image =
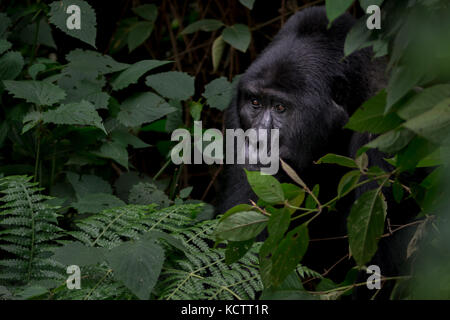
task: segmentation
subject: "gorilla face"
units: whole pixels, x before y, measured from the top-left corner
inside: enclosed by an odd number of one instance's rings
[[[268,50],[256,61],[252,65],[242,77],[238,86],[237,105],[241,125],[244,130],[251,128],[258,129],[279,129],[280,135],[280,158],[288,161],[300,170],[311,164],[327,146],[330,139],[347,121],[348,115],[344,108],[336,103],[333,98],[333,77],[327,77],[323,66],[314,61],[313,56],[301,55],[304,45],[298,41],[296,47],[292,41],[288,50],[282,48],[281,44],[273,46]],[[295,62],[288,56],[305,57],[302,60]],[[285,53],[280,55],[280,51]]]

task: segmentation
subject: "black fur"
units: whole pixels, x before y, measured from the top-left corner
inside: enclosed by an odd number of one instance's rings
[[[309,186],[320,184],[320,197],[329,200],[336,195],[336,187],[345,170],[336,166],[316,165],[312,163],[328,152],[351,156],[371,138],[367,135],[355,133],[342,129],[349,117],[360,105],[384,86],[384,62],[372,59],[371,49],[364,49],[344,58],[343,49],[346,35],[355,22],[349,14],[345,14],[333,22],[330,29],[324,7],[313,7],[297,13],[289,19],[270,44],[251,65],[241,78],[232,102],[226,112],[226,129],[271,128],[280,128],[280,157],[290,164]],[[217,213],[222,213],[235,205],[257,199],[246,180],[242,165],[231,165],[225,167],[224,186]],[[355,198],[348,197],[346,201],[341,201],[337,211],[325,212],[310,225],[310,238],[338,237],[346,234],[346,216]],[[341,240],[311,242],[303,262],[320,272],[329,267],[348,251],[348,243],[346,239]],[[381,266],[382,274],[391,275],[398,274],[400,263],[394,262],[393,258],[404,258],[404,245],[399,249],[397,244],[390,245],[383,239],[380,243],[380,250],[373,261]],[[283,113],[271,113],[270,121],[263,120],[260,109],[253,109],[248,105],[254,97],[266,107],[282,102],[286,109]],[[342,281],[345,274],[340,274],[338,270],[348,270],[351,264],[348,259],[328,275],[337,281]],[[386,168],[382,153],[371,151],[369,155],[370,164]],[[280,169],[277,178],[281,181],[290,181]],[[365,190],[358,190],[355,197],[359,196]]]

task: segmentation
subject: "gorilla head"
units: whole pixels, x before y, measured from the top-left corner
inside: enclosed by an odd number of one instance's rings
[[[331,152],[336,149],[336,144],[348,146],[348,141],[335,141],[351,113],[372,94],[375,89],[370,78],[373,63],[370,58],[370,51],[362,50],[348,57],[343,57],[343,48],[346,35],[354,23],[354,19],[348,14],[342,16],[333,22],[329,29],[324,7],[314,7],[299,12],[290,18],[271,43],[251,65],[241,78],[233,101],[226,113],[226,128],[280,129],[280,158],[286,160],[300,173],[326,152]]]

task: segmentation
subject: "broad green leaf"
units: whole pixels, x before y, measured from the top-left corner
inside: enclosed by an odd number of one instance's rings
[[[62,100],[66,95],[64,91],[59,87],[47,82],[29,80],[21,81],[5,80],[3,82],[7,91],[11,94],[13,94],[15,98],[24,99],[28,102],[38,105],[50,106]]]
[[[443,140],[443,137],[447,137],[450,133],[450,98],[447,98],[439,103],[432,109],[422,114],[407,121],[404,126],[409,129],[432,142],[437,144],[441,144]]]
[[[57,247],[54,251],[52,258],[66,266],[72,265],[76,265],[81,267],[85,266],[94,265],[101,262],[105,260],[104,256],[106,252],[106,248],[96,247],[90,247],[86,246],[79,242],[71,242],[61,247]]]
[[[111,57],[94,51],[88,50],[75,49],[66,55],[66,60],[69,62],[62,72],[64,74],[70,76],[72,82],[88,79],[91,80],[97,80],[99,75],[103,75],[123,70],[129,67],[129,64],[121,63],[116,61]]]
[[[381,151],[390,154],[392,154],[400,150],[406,146],[415,136],[414,132],[404,128],[400,128],[398,129],[392,130],[378,137],[364,146],[367,148],[376,148]]]
[[[373,43],[370,38],[371,38],[371,34],[370,30],[366,27],[366,16],[361,17],[353,26],[348,33],[345,40],[344,48],[344,52],[345,56],[347,56],[358,50],[362,49],[369,46]]]
[[[56,49],[56,45],[53,38],[52,33],[50,26],[45,19],[41,19],[39,23],[39,28],[37,38],[35,39],[36,35],[37,27],[36,23],[30,23],[23,28],[23,29],[19,31],[19,37],[21,41],[30,45],[34,45],[35,41],[39,45],[44,45],[51,48]]]
[[[267,224],[268,219],[269,218],[258,212],[252,211],[245,211],[243,212],[239,212],[229,216],[220,222],[217,227],[215,231],[215,235],[217,239],[220,239],[232,241],[243,241],[255,238],[259,233],[261,233]]]
[[[387,211],[387,205],[383,195],[376,189],[366,192],[357,199],[353,205],[347,220],[347,225],[350,249],[354,258],[358,265],[363,265],[370,261],[377,249],[379,238],[383,233],[384,229],[384,223]]]
[[[270,275],[271,275],[271,283],[275,286],[280,285],[285,279],[296,267],[303,257],[307,250],[309,242],[308,230],[306,225],[302,225],[297,227],[288,233],[284,239],[280,242],[271,259],[272,263]]]
[[[165,132],[169,132],[169,133],[183,125],[183,121],[182,116],[183,112],[182,111],[182,106],[179,100],[171,100],[168,102],[170,106],[174,107],[177,110],[167,115],[165,125]]]
[[[152,4],[145,4],[131,9],[137,15],[144,19],[149,21],[153,23],[156,21],[158,13],[158,8],[156,5]]]
[[[363,104],[351,117],[345,127],[360,132],[368,132],[377,134],[386,132],[395,128],[403,121],[395,113],[391,113],[384,115],[387,94],[384,90]]]
[[[46,68],[44,64],[40,63],[36,63],[29,67],[28,72],[32,79],[35,80],[36,80],[37,74],[40,72],[45,70]]]
[[[230,216],[237,213],[245,211],[251,211],[255,209],[250,205],[248,204],[240,204],[231,208],[225,213],[223,215],[219,220],[219,222],[221,222]]]
[[[193,120],[195,121],[199,121],[201,118],[201,111],[202,113],[203,106],[201,103],[197,102],[191,102],[189,105],[189,110]]]
[[[302,204],[305,198],[305,191],[301,188],[296,185],[288,183],[282,183],[281,185],[283,190],[284,196],[288,201],[288,202],[291,206],[298,207]],[[292,213],[296,211],[296,209],[291,208],[287,207],[288,210]]]
[[[304,289],[301,281],[295,270],[289,274],[285,279],[282,284],[276,287],[272,286],[268,288],[264,288],[263,292],[261,294],[260,300],[314,300],[319,298]]]
[[[165,97],[176,100],[186,100],[191,97],[194,93],[194,77],[190,76],[186,73],[174,71],[169,71],[171,72],[167,72],[151,75],[146,78],[146,85],[151,87],[157,91],[160,94]]]
[[[23,119],[24,126],[23,126],[22,130],[22,134],[23,134],[35,127],[42,119],[42,113],[38,111],[31,111],[25,115]]]
[[[218,36],[214,41],[212,45],[212,58],[213,68],[213,72],[216,72],[218,69],[223,53],[225,47],[225,43],[222,36]]]
[[[330,24],[337,18],[343,14],[352,4],[355,0],[326,0],[326,13]]]
[[[193,187],[191,186],[189,187],[187,187],[181,190],[179,194],[180,198],[184,199],[188,198],[193,189]]]
[[[283,208],[273,212],[269,218],[267,225],[269,236],[276,239],[281,240],[288,229],[290,222],[290,212],[284,208]]]
[[[239,0],[240,3],[246,7],[251,10],[253,9],[253,7],[255,0]]]
[[[387,96],[387,102],[385,110],[386,115],[390,111],[391,107],[409,92],[414,86],[418,85],[423,76],[421,68],[415,68],[408,66],[398,66],[393,70],[386,90],[388,95]]]
[[[128,152],[126,148],[126,147],[119,143],[115,142],[105,142],[98,151],[94,152],[93,153],[99,157],[111,159],[128,169]]]
[[[131,27],[131,28],[128,34],[127,41],[129,52],[131,52],[144,43],[151,34],[155,25],[151,22],[145,21],[141,21],[136,23]]]
[[[79,214],[90,213],[99,213],[104,210],[116,207],[121,207],[127,204],[115,196],[110,194],[100,193],[92,193],[87,195],[80,197],[78,201],[71,204],[71,206],[77,210]]]
[[[49,22],[51,23],[68,35],[87,43],[95,47],[96,33],[96,16],[95,12],[87,2],[82,0],[61,0],[59,1],[53,1],[50,5]],[[80,9],[80,29],[68,29],[66,22],[70,16],[67,12],[68,7],[72,5],[77,5]]]
[[[66,175],[67,179],[72,186],[78,199],[79,199],[93,193],[112,194],[112,189],[109,183],[105,180],[97,176],[93,175],[82,175],[80,176],[76,173],[71,172],[67,172]]]
[[[145,123],[152,122],[168,114],[177,110],[169,105],[162,97],[150,92],[146,92],[144,93],[140,93],[129,98],[121,104],[121,110],[118,114],[117,117],[118,121],[127,127],[137,127]]]
[[[20,73],[24,65],[24,61],[22,56],[19,52],[14,51],[5,53],[0,59],[0,80],[12,80],[16,78]]]
[[[343,197],[344,196],[353,190],[358,183],[360,179],[361,174],[359,170],[354,170],[345,174],[341,179],[338,185],[337,192],[339,197]]]
[[[271,204],[282,203],[284,200],[284,195],[283,190],[280,184],[277,179],[270,175],[266,175],[262,174],[258,171],[249,171],[244,169],[246,173],[247,179],[252,189],[259,198],[266,202]]]
[[[138,79],[147,72],[153,69],[166,64],[170,63],[170,61],[148,60],[142,60],[132,65],[125,70],[120,73],[117,78],[114,79],[111,83],[113,90],[120,90],[129,86],[130,84],[137,83]]]
[[[111,133],[111,138],[116,142],[126,147],[129,145],[133,146],[135,148],[145,148],[150,146],[150,145],[144,142],[135,135],[125,130],[115,130],[115,131]]]
[[[424,90],[414,96],[401,106],[397,112],[400,117],[407,120],[411,119],[431,109],[444,99],[450,97],[450,84],[439,84],[432,87],[424,89]]]
[[[305,208],[310,209],[315,209],[317,206],[318,205],[314,198],[309,194],[306,199],[305,204]],[[317,199],[318,197],[320,189],[320,188],[319,184],[317,184],[313,187],[312,191],[312,195],[313,193]]]
[[[225,28],[222,33],[223,40],[229,44],[233,47],[242,52],[246,52],[251,40],[251,34],[248,26],[241,24],[236,24],[232,26]]]
[[[400,184],[398,180],[396,180],[392,186],[393,195],[394,199],[397,203],[401,203],[402,199],[403,199],[403,195],[404,193],[402,185]]]
[[[218,29],[223,26],[223,24],[220,20],[212,19],[204,19],[197,21],[187,26],[181,33],[182,35],[185,34],[193,33],[199,31],[208,31],[206,32],[214,31]]]
[[[107,255],[106,258],[114,272],[114,276],[136,295],[141,300],[149,299],[152,291],[156,283],[162,268],[164,260],[164,251],[161,246],[157,244],[153,239],[148,240],[130,241],[112,249]]]
[[[128,199],[128,203],[141,205],[156,204],[161,207],[164,208],[169,206],[171,202],[167,196],[163,191],[157,189],[156,185],[152,183],[146,183],[142,182],[137,184],[132,187]]]
[[[254,242],[254,239],[248,239],[250,240],[242,241],[236,241],[238,242],[230,241],[227,245],[227,247],[225,253],[225,263],[229,265],[240,260],[248,251],[252,246]]]
[[[5,39],[0,39],[0,54],[2,54],[11,48],[12,44],[10,42]]]
[[[102,122],[102,118],[100,117],[92,104],[86,101],[82,101],[79,103],[73,103],[62,105],[53,110],[49,110],[43,113],[42,118],[45,123],[64,124],[69,125],[80,125],[93,126],[98,128],[102,130],[107,134]]]
[[[207,100],[207,104],[212,108],[214,108],[223,111],[228,107],[232,99],[233,88],[230,82],[228,82],[224,76],[214,80],[205,86],[205,91],[203,95]]]
[[[419,162],[435,150],[436,146],[428,140],[416,135],[408,144],[408,145],[397,153],[397,157],[396,166],[401,168],[402,171],[409,170],[415,168]]]
[[[315,163],[319,164],[323,163],[330,164],[337,164],[341,166],[352,168],[358,168],[357,164],[355,163],[354,159],[347,157],[339,155],[333,154],[327,154],[321,158]]]

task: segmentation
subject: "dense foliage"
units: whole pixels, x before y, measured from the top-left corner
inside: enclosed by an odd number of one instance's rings
[[[193,121],[201,120],[210,127],[222,128],[222,111],[228,106],[236,78],[293,12],[324,1],[282,1],[271,5],[281,9],[270,16],[259,12],[266,6],[255,1],[231,1],[226,9],[221,1],[185,1],[185,6],[173,0],[142,4],[138,1],[117,1],[112,30],[102,26],[108,13],[86,0],[7,2],[0,3],[0,192],[0,299],[256,299],[310,298],[337,299],[365,283],[356,283],[352,271],[364,268],[376,252],[379,239],[404,228],[416,228],[407,251],[414,266],[411,275],[380,280],[397,282],[392,298],[450,298],[448,198],[450,115],[450,7],[447,1],[326,0],[327,15],[331,21],[349,9],[359,19],[345,41],[345,55],[372,45],[376,57],[387,57],[389,68],[388,86],[355,112],[346,128],[378,136],[359,151],[355,159],[329,153],[316,161],[318,166],[335,165],[347,168],[332,199],[320,199],[320,185],[308,186],[285,162],[281,165],[293,182],[280,184],[274,177],[247,171],[247,179],[260,200],[256,204],[241,204],[214,220],[212,206],[201,201],[212,199],[220,166],[174,166],[170,159],[170,133],[177,128],[193,129]],[[336,284],[319,271],[300,264],[309,244],[308,224],[351,193],[357,187],[375,181],[378,187],[365,193],[354,203],[347,221],[349,248],[355,264],[344,282]],[[414,200],[420,207],[419,219],[410,225],[390,226],[386,220],[387,205],[381,189],[391,188],[396,202]],[[392,171],[368,166],[367,150],[375,148],[386,153]],[[365,11],[370,4],[381,5],[382,29],[368,30]],[[73,264],[81,267],[82,289],[66,288],[66,267]],[[78,5],[83,18],[81,30],[67,29],[67,6]],[[421,169],[427,174],[420,182],[405,179]],[[254,241],[257,235],[267,227],[269,236],[262,244]],[[317,279],[314,290],[305,290],[303,283]]]

